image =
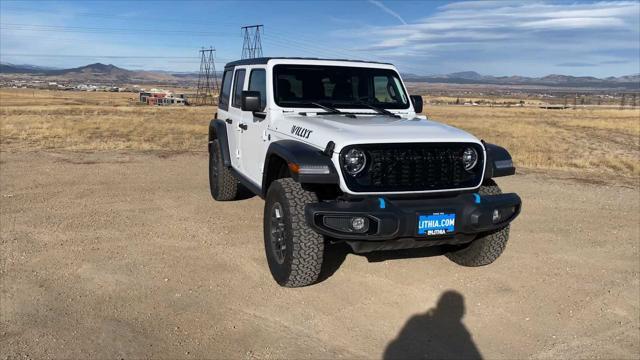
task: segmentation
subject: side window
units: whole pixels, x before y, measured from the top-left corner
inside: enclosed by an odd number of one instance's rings
[[[256,69],[251,71],[249,82],[249,91],[256,91],[260,92],[261,98],[261,110],[264,111],[266,104],[266,73],[264,69]]]
[[[236,70],[235,74],[234,85],[233,97],[232,106],[237,108],[241,107],[242,96],[243,84],[244,86],[245,72],[247,72],[243,69],[239,69],[241,70]]]
[[[223,110],[228,110],[229,103],[229,99],[231,90],[232,70],[226,70],[223,76],[222,87],[220,92],[219,101],[219,108]]]

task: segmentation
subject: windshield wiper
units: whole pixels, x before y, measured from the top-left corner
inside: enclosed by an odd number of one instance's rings
[[[357,102],[356,105],[362,105],[374,110],[379,114],[381,114],[397,118],[401,118],[401,116],[393,113],[383,108],[378,107],[365,102],[360,101],[362,102]]]
[[[356,118],[355,114],[342,112],[336,108],[318,103],[319,102],[310,102],[310,104],[318,107],[326,111],[326,113],[331,114],[341,114],[351,118]],[[305,115],[308,113],[304,112],[306,113],[302,113],[300,114]]]
[[[341,111],[333,107],[332,107],[315,102],[311,102],[310,104],[318,107],[328,112],[337,114],[342,113]]]

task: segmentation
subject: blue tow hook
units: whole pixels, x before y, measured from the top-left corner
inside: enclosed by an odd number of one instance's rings
[[[382,198],[378,198],[379,202],[379,205],[380,209],[384,209],[386,208],[386,204],[384,199]]]
[[[475,203],[478,204],[482,203],[481,202],[481,198],[479,194],[477,193],[473,193],[475,199]]]

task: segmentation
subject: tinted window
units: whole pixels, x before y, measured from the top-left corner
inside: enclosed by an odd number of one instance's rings
[[[245,75],[245,70],[243,69],[241,70],[237,70],[235,74],[234,84],[233,99],[232,104],[234,107],[241,108],[242,92],[244,83]]]
[[[257,69],[251,71],[249,82],[249,91],[256,91],[260,92],[261,96],[261,109],[264,110],[266,106],[266,74],[265,70],[261,69]]]
[[[223,76],[222,87],[220,92],[219,103],[219,108],[223,110],[228,110],[232,75],[232,70],[226,70]]]
[[[300,65],[276,65],[274,69],[274,91],[276,103],[281,106],[292,107],[315,107],[309,103],[315,102],[345,108],[363,108],[362,102],[379,107],[394,109],[405,109],[409,107],[408,99],[398,75],[394,70],[384,69],[332,66]]]
[[[377,101],[382,103],[397,102],[406,102],[406,98],[400,82],[397,77],[387,76],[374,76],[374,97]]]

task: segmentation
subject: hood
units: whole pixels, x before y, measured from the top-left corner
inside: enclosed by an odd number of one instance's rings
[[[301,140],[314,145],[319,148],[324,148],[330,140],[336,144],[335,151],[339,152],[342,147],[353,144],[379,143],[442,142],[464,142],[481,143],[476,137],[464,131],[435,121],[418,118],[409,119],[380,115],[361,115],[356,118],[351,118],[341,115],[310,115],[310,116],[286,114],[275,125],[274,130],[297,140]]]

